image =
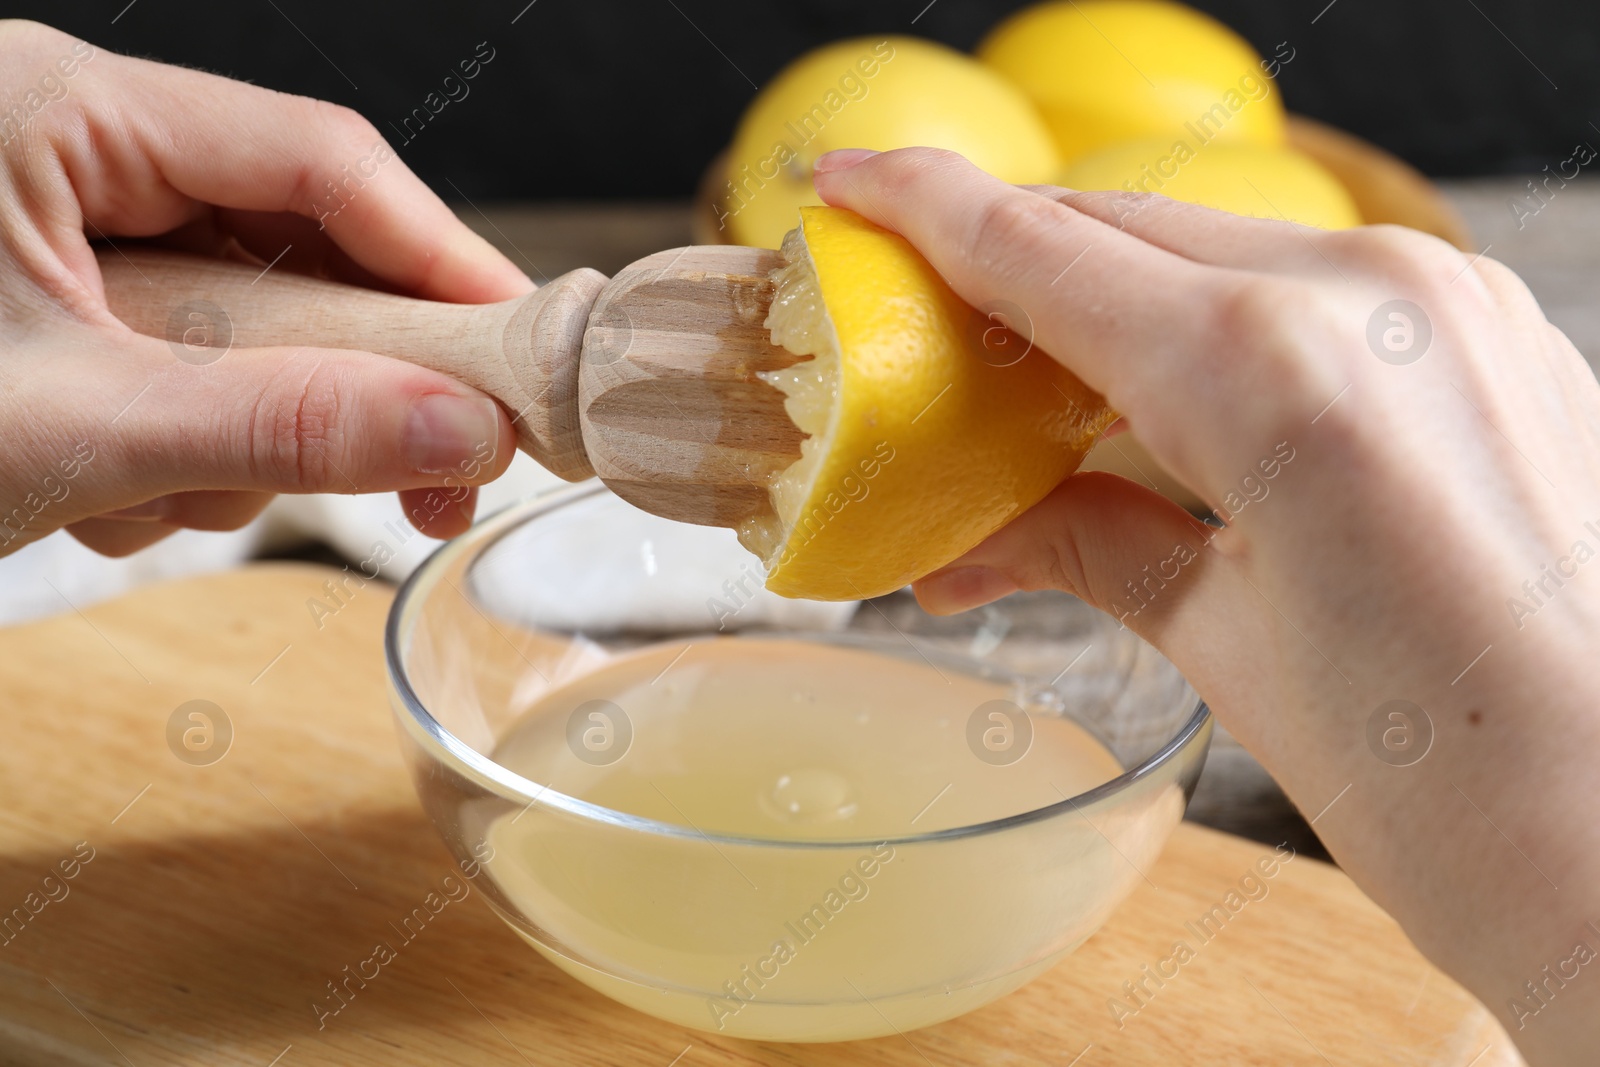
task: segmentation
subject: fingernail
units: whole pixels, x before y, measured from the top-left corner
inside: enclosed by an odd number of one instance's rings
[[[935,573],[919,581],[915,589],[918,601],[927,610],[936,614],[954,614],[992,602],[1017,591],[1018,587],[1013,581],[997,570],[986,566],[960,566]]]
[[[478,459],[482,449],[494,449],[499,440],[500,424],[498,405],[488,398],[466,398],[443,394],[428,394],[413,401],[405,424],[402,451],[406,463],[415,471],[431,474],[452,472]]]
[[[874,150],[860,149],[841,149],[828,152],[819,157],[814,165],[814,174],[818,175],[850,169],[865,160],[880,153]]]

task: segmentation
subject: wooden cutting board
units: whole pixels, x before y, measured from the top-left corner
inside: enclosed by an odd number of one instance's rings
[[[1270,848],[1183,824],[1144,884],[1082,949],[1032,985],[962,1019],[902,1036],[844,1045],[766,1045],[708,1036],[633,1013],[565,977],[523,944],[476,898],[451,903],[320,1031],[311,1004],[437,885],[452,863],[412,797],[386,708],[380,634],[391,591],[371,583],[320,626],[306,606],[336,571],[281,563],[165,585],[0,634],[0,907],[9,918],[0,943],[0,1063],[237,1066],[457,1064],[712,1065],[1203,1065],[1390,1064],[1487,1067],[1521,1062],[1488,1013],[1418,956],[1395,925],[1334,868],[1301,857],[1278,869],[1264,898],[1248,903],[1205,945],[1185,928],[1222,900]],[[169,717],[191,699],[214,702],[233,725],[231,748],[210,766],[181,761],[167,743]],[[1195,952],[1160,988],[1146,976],[1182,938]],[[1143,980],[1150,995],[1128,1002],[1123,983]]]

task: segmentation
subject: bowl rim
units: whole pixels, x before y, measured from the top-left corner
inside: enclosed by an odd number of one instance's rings
[[[400,584],[390,607],[384,630],[384,657],[393,705],[406,712],[401,728],[446,767],[507,801],[548,808],[585,819],[663,837],[694,839],[713,845],[793,849],[856,850],[884,845],[900,846],[986,835],[1076,812],[1127,790],[1153,775],[1199,741],[1202,761],[1208,746],[1212,718],[1206,702],[1195,693],[1193,710],[1180,728],[1158,750],[1124,773],[1084,792],[1032,810],[984,822],[893,837],[854,839],[795,840],[714,833],[618,811],[562,793],[512,771],[458,738],[428,711],[412,686],[402,656],[402,646],[411,634],[413,618],[410,608],[435,588],[448,565],[465,555],[481,553],[524,524],[556,510],[600,495],[616,496],[598,478],[554,488],[505,507],[435,550]]]

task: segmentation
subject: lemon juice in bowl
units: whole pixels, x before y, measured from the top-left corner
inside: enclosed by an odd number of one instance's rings
[[[859,606],[794,601],[754,591],[720,635],[705,605],[744,574],[745,559],[732,531],[655,520],[591,483],[536,498],[487,520],[431,557],[398,594],[386,641],[396,720],[420,804],[482,899],[560,969],[623,1004],[707,1032],[762,1040],[831,1041],[890,1035],[958,1016],[1019,987],[1083,943],[1149,872],[1203,766],[1211,720],[1172,664],[1112,619],[1061,593],[1016,594],[981,612],[935,620],[902,591]]]
[[[495,885],[520,914],[538,918],[538,929],[517,927],[549,960],[596,988],[640,1010],[695,1028],[765,1040],[834,1040],[917,1028],[961,1013],[1013,989],[1074,947],[1104,916],[1092,906],[1073,917],[1082,929],[1018,954],[1016,943],[1040,932],[1018,916],[1131,877],[1150,860],[1164,832],[1132,833],[1090,809],[1069,820],[1052,847],[1080,857],[1070,879],[1043,879],[1020,895],[1033,898],[1020,908],[988,906],[993,882],[1039,861],[996,841],[986,844],[987,863],[953,850],[943,856],[913,839],[1006,819],[1067,801],[1119,776],[1125,768],[1087,729],[1062,716],[1024,712],[1009,685],[867,646],[774,638],[668,643],[640,649],[542,697],[494,749],[497,763],[573,798],[677,829],[672,856],[608,843],[531,809],[504,813],[486,829]],[[1017,956],[996,974],[994,959]]]

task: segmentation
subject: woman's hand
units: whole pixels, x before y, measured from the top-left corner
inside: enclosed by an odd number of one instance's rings
[[[12,102],[0,119],[0,529],[0,555],[64,527],[89,547],[114,555],[129,554],[183,527],[231,530],[251,520],[275,493],[401,491],[403,506],[422,532],[449,537],[470,523],[477,486],[504,472],[515,444],[508,416],[491,398],[439,374],[367,352],[297,348],[234,350],[204,367],[179,359],[169,343],[136,335],[109,314],[90,240],[169,235],[167,243],[193,251],[325,274],[439,300],[481,302],[509,299],[533,288],[526,276],[463,225],[401,162],[369,123],[347,109],[201,73],[107,53],[36,23],[0,20],[0,99]]]
[[[1590,369],[1507,268],[1417,233],[1387,226],[1332,233],[1232,216],[1151,196],[1011,188],[946,152],[923,150],[826,155],[816,167],[820,194],[908,237],[967,301],[981,309],[1003,299],[1031,319],[1031,340],[1104,394],[1163,466],[1214,508],[1224,527],[1205,526],[1147,488],[1108,474],[1080,474],[965,558],[918,583],[918,597],[934,612],[960,611],[1017,589],[1064,588],[1111,613],[1162,649],[1187,674],[1221,720],[1282,783],[1351,876],[1398,920],[1421,949],[1493,1009],[1531,1059],[1578,1064],[1600,1047],[1600,960],[1573,976],[1575,944],[1600,950],[1600,693],[1594,654],[1600,639],[1600,390]]]

